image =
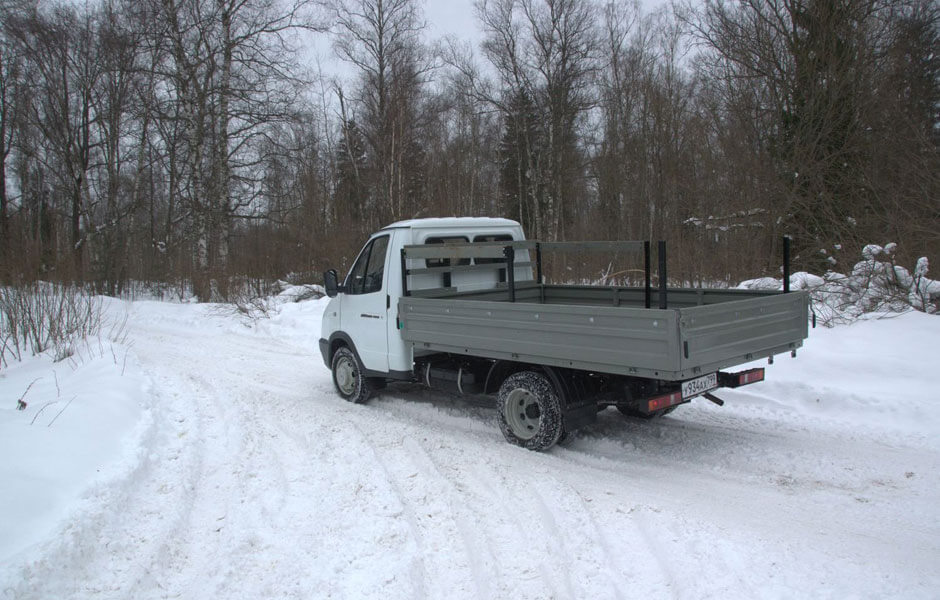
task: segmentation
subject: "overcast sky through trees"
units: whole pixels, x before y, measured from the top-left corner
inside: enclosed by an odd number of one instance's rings
[[[474,6],[478,0],[423,0],[419,3],[423,7],[427,30],[424,38],[429,44],[448,36],[455,36],[462,42],[472,43],[475,52],[479,52],[479,45],[484,40]],[[315,64],[318,59],[325,74],[329,76],[349,77],[353,72],[349,67],[335,56],[329,36],[316,35],[309,37],[310,68],[315,68]],[[641,4],[644,10],[649,11],[667,4],[667,0],[642,0]]]

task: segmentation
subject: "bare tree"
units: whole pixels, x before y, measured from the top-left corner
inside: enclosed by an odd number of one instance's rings
[[[44,165],[59,178],[60,189],[68,200],[69,248],[72,259],[71,274],[76,281],[83,281],[86,240],[84,225],[88,187],[87,177],[95,144],[93,130],[97,116],[93,109],[93,93],[101,72],[96,55],[94,13],[78,13],[73,7],[63,5],[55,8],[48,14],[34,11],[27,17],[15,20],[9,29],[23,47],[29,49],[28,86],[37,99],[31,105],[30,119],[41,134],[45,143]]]
[[[337,1],[330,3],[335,30],[334,47],[338,55],[357,69],[359,78],[358,94],[355,99],[357,114],[347,114],[345,108],[343,121],[356,121],[368,145],[372,180],[366,183],[376,201],[364,212],[369,228],[383,222],[416,215],[422,205],[424,158],[420,135],[422,120],[420,101],[425,77],[431,67],[419,35],[425,27],[415,0],[358,0],[343,2]]]
[[[98,117],[95,123],[95,136],[98,141],[97,160],[92,173],[92,185],[97,187],[88,207],[88,229],[92,233],[92,256],[95,275],[100,291],[113,295],[118,294],[126,276],[130,234],[134,228],[133,222],[128,222],[136,213],[138,196],[127,185],[131,161],[143,162],[139,148],[136,153],[129,146],[129,140],[133,138],[134,113],[132,109],[133,94],[142,70],[140,62],[142,34],[126,22],[126,15],[108,5],[99,15],[96,37],[101,73],[93,92],[93,110]]]
[[[175,138],[184,144],[174,159],[174,191],[184,200],[192,222],[197,295],[204,300],[212,296],[211,282],[214,278],[224,297],[228,241],[235,218],[256,215],[261,175],[257,170],[259,143],[268,124],[290,118],[292,102],[296,97],[294,85],[301,83],[293,63],[292,31],[312,26],[304,14],[309,2],[301,0],[277,9],[269,2],[228,0],[161,0],[157,12],[167,30],[155,32],[169,40],[168,74],[173,98],[171,110],[179,110],[182,129]]]
[[[10,227],[10,211],[7,186],[7,161],[10,156],[13,146],[15,128],[13,122],[16,118],[14,112],[17,108],[17,87],[20,81],[20,59],[16,52],[16,48],[8,42],[4,33],[0,31],[0,260],[6,261],[11,232]],[[6,273],[0,272],[0,278],[7,277]]]
[[[881,234],[881,223],[872,217],[882,211],[878,190],[867,184],[868,174],[883,161],[877,131],[879,95],[886,90],[882,61],[890,44],[891,12],[900,4],[878,0],[787,0],[780,2],[749,0],[733,5],[720,0],[707,2],[690,24],[695,35],[708,48],[702,64],[715,82],[724,84],[724,94],[748,104],[763,128],[761,152],[767,154],[777,170],[774,177],[763,184],[774,194],[768,225],[774,232],[787,231],[796,235],[805,263],[823,269],[827,255],[816,252],[838,245],[841,252],[854,257],[862,245]]]
[[[528,202],[536,235],[564,239],[566,230],[585,191],[585,159],[579,133],[580,121],[595,101],[591,88],[597,63],[596,30],[593,16],[596,5],[587,0],[496,0],[478,2],[477,11],[487,36],[483,49],[498,74],[501,97],[490,99],[502,107],[508,127],[514,132],[503,140],[513,143],[505,149],[514,153],[517,166],[516,189],[526,189],[530,197]],[[533,130],[527,104],[534,106],[538,128]]]

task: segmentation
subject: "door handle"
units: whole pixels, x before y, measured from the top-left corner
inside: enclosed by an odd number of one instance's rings
[[[360,316],[364,318],[381,319],[381,316],[379,315],[370,314],[366,313],[362,313]]]

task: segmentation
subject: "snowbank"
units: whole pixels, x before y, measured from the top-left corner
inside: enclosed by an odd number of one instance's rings
[[[73,515],[80,512],[84,493],[91,487],[125,475],[135,465],[140,439],[149,422],[147,380],[129,346],[104,339],[95,338],[75,346],[73,355],[64,361],[53,362],[51,351],[18,362],[12,361],[0,374],[0,454],[0,480],[4,483],[0,498],[0,564],[8,564],[10,559],[51,535]],[[108,301],[110,310],[116,318],[124,306],[122,302]],[[17,407],[19,399],[26,405],[21,411]]]
[[[733,403],[730,412],[755,410],[766,416],[770,406],[775,417],[789,422],[809,421],[835,429],[860,428],[886,436],[904,438],[916,436],[931,447],[940,448],[940,414],[937,410],[936,371],[937,342],[940,338],[940,319],[916,310],[888,317],[864,316],[850,324],[813,330],[795,359],[780,357],[770,366],[760,360],[749,366],[766,366],[766,381],[739,390],[743,401]]]

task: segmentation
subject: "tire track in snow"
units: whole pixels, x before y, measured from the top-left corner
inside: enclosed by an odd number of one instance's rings
[[[484,450],[489,468],[481,472],[478,455],[471,456],[477,481],[461,481],[461,472],[466,478],[466,458],[457,448],[451,423],[460,409],[448,406],[446,411],[432,403],[433,412],[417,412],[414,404],[376,405],[391,412],[397,421],[404,414],[412,423],[419,426],[417,439],[426,438],[422,446],[435,447],[435,453],[423,452],[430,461],[443,464],[437,471],[452,473],[451,486],[478,491],[482,486],[492,491],[479,509],[474,494],[463,494],[458,503],[473,511],[478,521],[488,523],[484,529],[490,532],[507,529],[507,520],[495,522],[491,515],[501,513],[521,515],[514,522],[515,537],[528,541],[522,544],[504,540],[495,543],[496,547],[514,549],[519,556],[533,555],[532,548],[543,543],[556,557],[553,566],[541,569],[541,579],[548,583],[549,594],[555,597],[579,597],[589,592],[575,583],[585,580],[599,580],[605,582],[589,590],[596,595],[596,589],[608,589],[610,597],[623,597],[625,593],[620,582],[629,577],[633,567],[622,558],[623,548],[615,550],[606,539],[594,514],[588,507],[581,490],[567,483],[564,477],[567,461],[553,462],[553,458],[565,457],[565,450],[548,458],[503,445],[497,433],[493,436],[496,441]],[[516,467],[526,465],[534,468],[527,479],[505,478],[502,473],[519,471]],[[476,423],[477,407],[466,407],[471,422]],[[476,436],[479,432],[474,426],[456,433]],[[653,578],[660,582],[669,580],[665,574],[659,573]],[[424,423],[414,423],[414,415],[424,416]],[[640,555],[649,550],[641,547],[632,553]],[[536,528],[543,534],[532,537]],[[574,569],[579,564],[586,565],[582,570]],[[494,511],[494,506],[510,507]]]
[[[195,492],[195,508],[188,528],[176,541],[188,556],[205,551],[206,541],[212,543],[212,554],[231,556],[237,564],[239,554],[256,550],[265,540],[257,533],[246,535],[238,533],[239,525],[251,524],[248,530],[263,531],[263,524],[273,516],[284,503],[286,479],[280,455],[266,450],[263,440],[267,433],[265,426],[246,405],[243,397],[230,391],[222,402],[219,396],[220,386],[199,375],[189,375],[198,388],[212,392],[200,394],[199,410],[206,413],[205,420],[213,425],[200,441],[207,463]],[[177,566],[181,589],[199,589],[205,575],[191,568],[192,560]],[[236,529],[235,540],[228,535],[229,529]]]
[[[422,420],[416,423],[414,417],[414,404],[394,404],[378,406],[389,412],[394,421],[404,423],[415,432],[407,440],[422,440],[412,454],[430,462],[435,471],[455,494],[458,486],[475,493],[462,493],[449,505],[456,520],[464,512],[470,512],[474,521],[483,525],[484,535],[494,565],[503,565],[495,570],[500,597],[520,595],[527,598],[533,596],[532,583],[539,582],[545,586],[544,591],[535,593],[534,597],[575,598],[574,586],[568,573],[570,563],[563,548],[565,543],[557,528],[545,522],[551,515],[524,509],[531,501],[526,492],[515,492],[515,485],[509,487],[499,472],[506,464],[495,465],[503,453],[539,460],[538,456],[504,445],[492,419],[485,423],[488,433],[481,436],[475,416],[470,416],[469,427],[458,429],[457,435],[484,439],[488,442],[486,452],[494,451],[498,458],[492,460],[488,456],[482,465],[478,452],[466,457],[454,437],[455,413],[477,413],[479,407],[449,408],[443,411],[433,404],[433,412],[421,411]],[[524,578],[524,585],[518,585],[519,573],[538,573],[535,577]],[[535,550],[543,547],[551,558],[547,565],[542,554]],[[438,458],[433,457],[428,447],[433,447]],[[533,536],[533,529],[538,529],[543,534]],[[418,394],[435,396],[423,390]],[[491,492],[481,496],[481,489]],[[466,546],[472,549],[473,541]]]
[[[555,485],[549,485],[555,499],[577,495],[578,491],[551,476],[551,470],[555,465],[541,463],[545,458],[503,444],[491,418],[485,425],[492,434],[486,438],[496,442],[486,449],[488,470],[480,471],[479,456],[475,454],[469,459],[474,462],[478,482],[486,481],[486,486],[492,493],[487,496],[484,509],[475,507],[475,498],[461,497],[461,504],[473,509],[478,519],[491,519],[493,504],[499,502],[515,508],[503,512],[520,512],[519,508],[531,504],[533,508],[526,513],[527,521],[540,524],[548,547],[561,549],[560,556],[568,555],[565,531],[577,531],[584,528],[581,520],[569,517],[565,511],[552,510],[538,489],[548,481]],[[438,470],[457,474],[451,478],[451,486],[477,490],[480,486],[474,482],[461,482],[460,474],[467,471],[460,467],[468,460],[456,448],[456,444],[447,442],[454,437],[453,427],[449,425],[454,418],[451,414],[461,412],[460,408],[450,407],[442,413],[437,405],[431,404],[436,410],[431,413],[433,424],[423,422],[420,437],[429,438],[422,446],[435,446],[437,457],[426,451],[422,454],[435,464],[443,463]],[[501,472],[514,470],[504,461],[508,458],[524,464],[530,460],[540,463],[531,481],[520,482],[504,478]],[[575,597],[574,586],[569,576],[564,576],[562,588],[553,584],[560,597]],[[545,579],[555,579],[551,572],[566,573],[570,565],[563,559],[559,559],[557,568],[544,571]],[[394,414],[413,415],[415,404],[388,406]],[[475,415],[479,408],[466,406],[464,412],[471,415],[469,421],[475,424],[478,420]],[[520,536],[531,537],[531,528],[520,524],[516,529]],[[478,437],[480,431],[474,426],[458,432]],[[505,528],[504,520],[497,525],[489,525],[486,530]],[[591,538],[591,542],[603,545],[597,538]],[[592,531],[599,533],[596,523],[592,527]],[[616,582],[610,577],[610,584],[616,587]],[[497,460],[501,461],[499,467],[492,464]],[[496,490],[502,490],[504,494],[497,494]],[[573,514],[582,515],[580,509]],[[605,560],[598,557],[600,565]]]
[[[414,479],[414,473],[432,473],[428,486],[438,495],[431,501],[418,493],[413,500],[424,509],[432,508],[440,513],[437,497],[446,500],[449,517],[457,531],[461,532],[461,521],[471,520],[477,524],[477,528],[463,528],[461,549],[470,555],[466,561],[472,573],[474,549],[484,544],[491,559],[498,588],[497,596],[573,598],[572,587],[565,574],[568,562],[557,554],[558,538],[531,538],[531,528],[518,519],[517,500],[499,496],[496,490],[505,486],[501,483],[490,487],[494,492],[477,498],[481,490],[480,475],[491,483],[499,480],[495,472],[474,470],[476,481],[469,481],[459,475],[469,470],[468,462],[479,469],[479,455],[465,456],[454,443],[452,426],[441,426],[434,418],[432,423],[426,419],[415,422],[406,409],[402,415],[397,404],[384,405],[379,401],[369,408],[371,417],[382,430],[381,438],[391,440],[374,450],[383,455],[387,465],[406,465],[407,469],[390,467],[404,482]],[[531,550],[544,545],[555,558],[551,567],[539,559],[540,554]],[[519,573],[533,573],[533,560],[538,563],[535,567],[536,578],[524,578],[521,587]],[[450,423],[454,416],[434,411],[433,416]],[[533,593],[532,583],[537,581],[546,586],[544,592]],[[519,452],[498,442],[492,446],[500,451]],[[462,433],[478,436],[479,432],[472,427]],[[483,530],[483,535],[468,533],[467,529]],[[434,447],[434,454],[447,459],[434,459],[428,447]],[[457,492],[458,485],[474,493]],[[467,512],[472,513],[465,520],[461,515]],[[475,595],[466,597],[494,597]],[[455,474],[451,478],[445,472]]]
[[[490,583],[492,573],[484,573],[484,569],[491,565],[484,565],[478,557],[489,549],[485,539],[467,518],[461,503],[454,500],[457,494],[453,483],[433,460],[427,450],[413,438],[405,438],[402,445],[402,450],[407,452],[415,466],[419,468],[425,476],[434,480],[436,491],[440,494],[439,498],[446,503],[448,519],[452,521],[463,545],[462,549],[470,570],[471,579],[473,586],[471,596],[477,598],[494,598],[494,591]]]
[[[382,453],[378,451],[374,444],[358,425],[350,423],[352,431],[358,438],[361,447],[367,452],[366,456],[371,457],[374,463],[379,466],[386,482],[392,489],[402,508],[402,512],[408,524],[408,528],[416,547],[411,557],[412,566],[411,575],[413,587],[416,597],[421,599],[429,597],[428,584],[428,570],[424,558],[424,553],[431,550],[428,546],[414,506],[410,500],[399,480],[390,468],[390,463],[382,458]]]
[[[416,466],[434,479],[439,498],[445,503],[448,517],[453,523],[460,536],[474,585],[473,590],[467,590],[467,597],[480,598],[505,597],[510,595],[504,590],[497,591],[494,586],[516,575],[500,567],[502,562],[497,554],[498,540],[494,538],[493,531],[500,531],[502,523],[493,523],[492,511],[475,508],[476,504],[487,505],[479,498],[474,486],[468,486],[460,480],[459,474],[462,470],[460,460],[444,462],[437,460],[427,448],[427,444],[436,444],[437,450],[449,455],[457,450],[448,447],[444,441],[434,437],[434,443],[424,436],[434,433],[415,431],[415,437],[406,437],[401,450],[406,452]],[[423,444],[417,441],[418,436],[424,440]]]
[[[524,519],[519,513],[524,504],[505,487],[504,482],[488,460],[485,464],[475,465],[474,475],[489,493],[492,500],[490,506],[491,514],[502,515],[496,519],[500,531],[506,531],[507,527],[513,530],[518,540],[523,540],[522,544],[510,538],[503,538],[498,554],[507,562],[520,563],[515,569],[507,569],[508,573],[518,572],[525,573],[538,572],[539,582],[547,587],[551,598],[571,597],[562,593],[568,582],[564,581],[567,568],[566,560],[558,554],[551,540],[534,535]],[[544,557],[534,552],[540,549],[545,551]],[[533,568],[531,562],[533,558],[536,563]],[[546,560],[552,562],[546,565]],[[523,579],[534,580],[530,577]]]
[[[538,492],[535,496],[538,509],[543,513],[545,521],[554,528],[557,536],[562,542],[562,549],[566,554],[577,558],[579,573],[572,579],[579,581],[600,576],[604,579],[604,584],[596,586],[612,590],[615,598],[625,597],[618,580],[618,575],[629,572],[629,568],[612,572],[611,564],[620,563],[623,552],[615,549],[608,543],[583,495],[583,490],[579,490],[556,477],[550,477],[533,486]],[[546,496],[556,499],[555,506],[545,500]],[[576,596],[583,596],[587,590],[581,589]],[[597,570],[596,565],[602,565],[605,567]],[[566,538],[572,538],[566,544]]]
[[[317,502],[308,518],[318,533],[315,543],[328,549],[329,555],[315,557],[320,563],[326,557],[333,566],[334,573],[330,580],[316,582],[314,589],[352,598],[373,595],[383,589],[393,596],[422,597],[423,576],[416,576],[413,561],[407,568],[383,570],[390,561],[384,555],[420,555],[406,545],[408,527],[399,527],[404,508],[383,470],[373,462],[365,462],[370,468],[364,472],[359,463],[369,455],[368,446],[348,422],[350,410],[332,410],[327,407],[326,423],[315,422],[298,424],[295,415],[281,414],[276,424],[297,451],[289,453],[298,458],[297,477],[306,491],[299,494]],[[363,531],[359,523],[365,519],[373,524],[368,531]],[[353,474],[343,473],[347,466],[352,466]],[[313,557],[297,562],[304,565]],[[306,471],[312,475],[309,479],[302,474]],[[400,579],[403,574],[408,575],[407,581]],[[326,489],[332,495],[323,496]]]
[[[587,488],[592,480],[613,480],[636,490],[627,494],[628,505],[640,506],[650,504],[661,507],[669,514],[682,514],[694,506],[703,523],[678,534],[697,541],[712,523],[722,530],[745,535],[759,535],[763,541],[756,544],[769,554],[775,554],[774,546],[782,546],[789,568],[799,572],[800,554],[817,556],[818,560],[831,561],[826,554],[834,551],[839,560],[862,564],[885,553],[868,551],[877,540],[893,539],[892,528],[899,524],[886,521],[873,535],[866,532],[866,527],[878,523],[867,518],[860,524],[845,516],[859,513],[847,504],[856,501],[844,495],[844,489],[812,486],[804,490],[779,489],[765,478],[723,467],[716,470],[705,461],[700,465],[695,459],[696,445],[677,453],[639,452],[630,446],[626,450],[617,440],[627,434],[621,434],[610,439],[578,439],[574,449],[556,451],[550,454],[563,460],[553,467],[553,475],[579,489]],[[444,415],[432,401],[430,411],[426,405],[404,411],[413,416],[423,417],[417,424],[432,432],[447,427],[456,410],[449,406]],[[640,588],[659,589],[675,576],[651,565],[642,571],[638,583]],[[907,564],[911,559],[922,564],[928,555],[900,548],[895,551],[897,564]],[[637,540],[636,553],[649,552],[635,524],[619,523],[617,527],[631,531]],[[937,546],[929,541],[929,530],[919,532],[911,529],[910,534],[917,538],[914,547]],[[478,431],[450,427],[449,438],[469,436],[479,443]],[[845,535],[858,542],[834,547],[825,541],[834,535]],[[748,549],[731,545],[718,562],[736,555],[750,556]],[[478,451],[502,457],[505,449],[486,444]],[[817,573],[796,581],[804,586],[811,581],[823,581]],[[692,564],[697,569],[708,563],[707,554],[701,554]],[[757,440],[763,436],[763,431],[742,431],[746,438]],[[819,503],[841,508],[819,512],[814,507]],[[721,588],[704,585],[705,595],[717,594]],[[788,433],[775,432],[776,437],[786,443],[793,437]],[[766,451],[772,464],[776,444],[770,443]],[[472,410],[466,410],[471,422],[477,422]],[[774,523],[787,523],[779,528],[767,530]],[[742,569],[754,569],[749,564],[745,560]],[[442,397],[438,401],[446,406],[449,399]],[[695,425],[702,430],[701,437],[709,427]],[[519,468],[508,467],[508,471],[519,473]],[[728,436],[735,434],[727,423]],[[707,582],[715,578],[703,577],[700,581]],[[609,526],[611,520],[604,518],[603,522]],[[530,462],[522,458],[520,466]],[[847,453],[852,445],[845,443]],[[400,412],[393,404],[391,411]],[[505,481],[503,487],[512,488]]]
[[[298,428],[296,421],[290,427],[281,416],[282,412],[269,407],[283,403],[296,406],[304,398],[302,393],[276,397],[277,403],[262,403],[254,396],[268,394],[270,374],[256,370],[244,372],[229,371],[224,377],[202,381],[203,389],[211,390],[209,402],[219,416],[215,448],[226,448],[225,452],[218,453],[214,464],[216,471],[203,481],[202,488],[214,490],[206,497],[198,524],[211,526],[216,513],[215,498],[229,499],[222,532],[233,531],[227,538],[223,535],[211,551],[212,559],[202,562],[196,560],[188,575],[180,575],[179,589],[198,589],[202,585],[206,594],[245,592],[231,587],[230,580],[249,582],[247,589],[257,589],[257,596],[269,596],[285,587],[285,582],[295,582],[291,588],[298,597],[306,597],[313,588],[297,584],[300,579],[290,564],[308,564],[317,560],[324,549],[322,543],[336,536],[334,532],[316,525],[324,516],[307,509],[297,495],[290,493],[287,472],[291,472],[295,481],[308,480],[319,485],[306,486],[308,501],[315,498],[327,485],[302,459],[309,451],[309,445],[285,445],[291,436],[280,437],[279,431]],[[313,543],[320,542],[312,551],[298,550],[282,539],[289,528]],[[192,538],[186,545],[198,552],[206,540],[194,526]],[[200,584],[206,566],[215,577],[215,587]],[[279,556],[277,564],[263,565],[254,556]],[[279,515],[289,497],[292,503],[285,515]],[[362,564],[351,565],[356,573],[362,570]],[[293,377],[293,373],[279,372],[286,379]],[[334,584],[319,581],[327,590]],[[294,357],[294,364],[308,357]],[[324,512],[335,507],[326,505]],[[353,587],[349,595],[357,595]],[[340,523],[349,524],[342,517]]]
[[[512,468],[508,464],[491,470],[499,479],[498,489],[504,489],[513,498],[512,502],[520,509],[523,521],[537,524],[541,535],[558,562],[553,571],[559,573],[557,587],[559,597],[576,598],[585,596],[619,598],[625,595],[619,580],[630,572],[630,566],[622,562],[625,548],[614,548],[606,542],[592,510],[584,500],[584,493],[592,493],[589,486],[579,490],[565,481],[564,463],[557,464],[557,453],[545,458],[520,452],[519,461],[526,464],[531,457],[534,464],[529,465],[531,481],[519,480],[503,475]]]

